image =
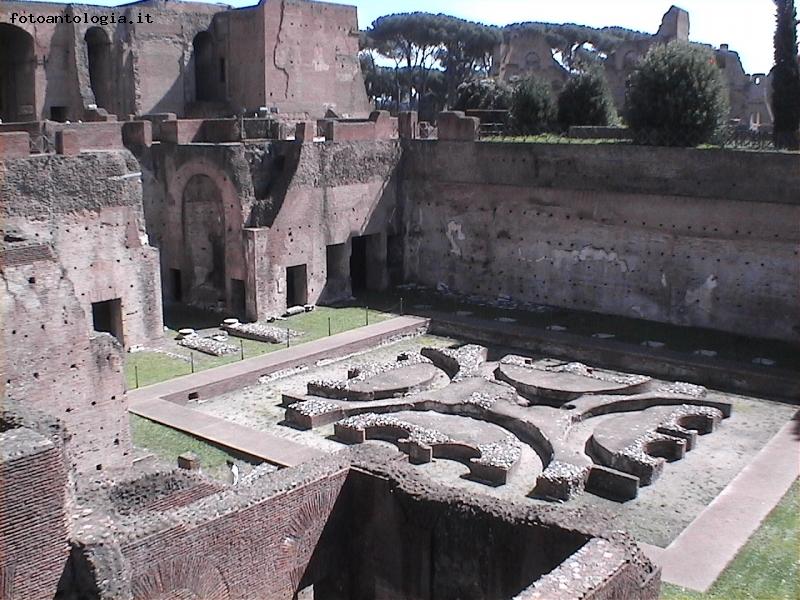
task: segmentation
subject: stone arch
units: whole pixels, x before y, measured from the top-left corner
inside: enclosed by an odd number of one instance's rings
[[[207,31],[201,31],[194,37],[193,42],[194,71],[195,77],[195,97],[197,101],[212,101],[216,99],[214,70],[215,60],[215,44],[212,35]]]
[[[171,211],[163,236],[162,251],[162,266],[166,268],[181,269],[181,285],[183,301],[190,303],[201,303],[200,299],[191,296],[191,289],[194,284],[191,277],[192,267],[187,250],[187,233],[192,233],[186,228],[185,217],[185,199],[189,182],[196,176],[204,176],[208,178],[219,193],[220,207],[224,229],[224,276],[229,279],[247,280],[247,268],[245,264],[243,233],[244,220],[241,200],[236,187],[219,165],[208,159],[198,157],[187,162],[169,177],[167,185],[168,193],[168,205],[177,207],[175,211]],[[225,285],[225,299],[228,300],[229,294]]]
[[[220,190],[209,176],[197,173],[189,179],[183,189],[181,200],[183,233],[184,263],[189,266],[188,273],[188,297],[201,304],[213,305],[225,298],[226,266],[225,262],[226,224],[222,195]]]
[[[87,54],[90,83],[95,99],[96,106],[112,111],[113,81],[112,70],[111,42],[105,30],[100,27],[91,27],[86,32],[84,38],[87,48]]]
[[[33,120],[36,118],[35,99],[35,75],[36,63],[34,51],[34,41],[32,36],[21,28],[5,23],[0,23],[0,90],[0,118],[5,122]]]
[[[178,557],[176,558],[159,562],[152,566],[144,573],[135,577],[132,582],[131,589],[134,600],[229,600],[231,596],[227,583],[218,568],[198,557]]]

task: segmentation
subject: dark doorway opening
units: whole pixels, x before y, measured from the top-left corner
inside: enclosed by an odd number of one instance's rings
[[[367,236],[354,236],[351,241],[350,268],[350,277],[351,289],[354,294],[367,290]]]
[[[122,344],[124,344],[122,319],[122,314],[121,299],[117,298],[110,300],[92,303],[92,307],[93,327],[95,331],[110,333]]]
[[[106,32],[101,27],[92,27],[87,30],[84,38],[87,48],[90,85],[95,97],[96,106],[112,111],[111,101],[112,80],[111,43]]]
[[[286,272],[287,307],[307,304],[307,273],[306,264],[287,267]]]
[[[231,298],[231,310],[235,316],[241,318],[245,316],[246,312],[246,302],[245,283],[243,280],[231,278],[230,282]]]
[[[181,269],[170,269],[171,299],[176,302],[183,302],[182,278]]]
[[[4,23],[0,23],[0,90],[0,120],[7,122],[35,120],[35,60],[33,39],[31,35],[19,27]]]
[[[63,123],[67,121],[67,107],[63,106],[50,106],[50,120]]]
[[[212,35],[208,31],[204,31],[197,34],[193,40],[194,60],[195,82],[195,97],[197,101],[211,101],[216,99],[215,89],[216,90],[214,50],[214,43]]]

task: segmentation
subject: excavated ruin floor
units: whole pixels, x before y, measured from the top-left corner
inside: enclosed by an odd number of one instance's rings
[[[707,399],[731,402],[733,409],[731,417],[723,421],[715,433],[698,437],[698,445],[681,460],[667,464],[662,475],[653,485],[640,488],[637,498],[621,504],[586,492],[566,502],[565,506],[606,512],[613,527],[630,531],[638,540],[664,548],[710,503],[772,437],[795,413],[796,407],[774,402],[709,391]],[[460,344],[456,340],[426,335],[407,339],[305,369],[280,373],[264,378],[258,385],[197,402],[191,402],[188,406],[197,410],[326,451],[337,451],[343,445],[333,439],[333,424],[305,432],[284,425],[285,408],[281,406],[281,393],[304,396],[308,381],[318,379],[345,379],[349,368],[394,360],[399,353],[418,351],[425,346],[444,348]],[[469,468],[460,462],[437,459],[416,467],[422,472],[449,485],[483,493],[535,503],[546,502],[527,497],[543,467],[540,458],[529,446],[523,445],[519,464],[505,485],[493,487],[468,479]],[[443,422],[438,416],[420,413],[415,416],[420,425],[441,426]],[[625,413],[596,417],[575,427],[595,427],[603,421]],[[483,435],[466,418],[450,417],[464,421],[460,426],[478,436]],[[511,352],[505,348],[489,348],[490,359]],[[394,445],[387,442],[368,440],[366,444]],[[448,384],[445,377],[432,385],[441,386]],[[398,451],[398,460],[406,460],[406,456]]]

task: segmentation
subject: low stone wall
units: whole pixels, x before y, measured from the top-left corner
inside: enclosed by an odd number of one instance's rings
[[[369,141],[396,138],[398,130],[398,119],[390,116],[388,111],[374,111],[367,120],[354,120],[323,119],[318,122],[318,127],[327,141]]]

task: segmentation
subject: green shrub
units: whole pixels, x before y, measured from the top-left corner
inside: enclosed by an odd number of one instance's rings
[[[554,115],[554,109],[551,94],[550,85],[534,77],[530,77],[517,83],[513,90],[511,98],[510,114],[511,124],[515,133],[522,135],[538,134],[549,129],[552,123]]]
[[[602,72],[597,67],[570,77],[558,97],[558,123],[565,130],[572,126],[606,126],[614,124],[617,118],[616,111],[608,84]]]
[[[774,39],[775,57],[775,66],[772,73],[772,105],[774,116],[774,140],[777,147],[796,150],[800,149],[800,68],[798,61],[797,28],[797,18],[794,0],[778,0],[776,15],[777,21]]]
[[[639,143],[662,145],[691,146],[715,141],[716,137],[723,131],[729,114],[728,93],[712,53],[704,48],[680,41],[673,41],[666,45],[659,45],[652,47],[639,67],[628,79],[626,94],[626,118],[635,140]]]
[[[456,100],[452,109],[463,111],[471,109],[488,109],[504,110],[509,108],[511,94],[509,89],[504,83],[489,79],[473,80],[464,82],[457,87]]]

